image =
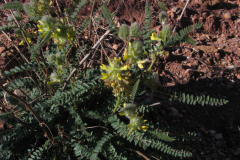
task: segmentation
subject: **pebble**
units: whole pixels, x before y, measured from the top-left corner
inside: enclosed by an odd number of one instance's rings
[[[222,133],[219,133],[215,135],[215,138],[218,140],[223,138],[222,135]]]
[[[179,113],[177,109],[173,107],[171,107],[170,109],[170,113],[169,111],[168,116],[173,117],[177,116]]]
[[[171,11],[177,14],[179,14],[181,11],[181,9],[175,6],[175,7],[172,8]]]
[[[217,131],[213,130],[208,131],[210,132],[211,136],[213,136],[217,133],[215,132]]]
[[[216,143],[217,148],[218,147],[221,147],[223,143],[221,142],[223,141],[218,140]]]
[[[118,45],[114,44],[113,47],[114,50],[117,50],[118,49]]]
[[[239,153],[238,151],[234,151],[234,153],[232,153],[236,156],[240,154]]]
[[[3,46],[1,46],[0,49],[0,53],[2,53],[6,48]]]
[[[188,69],[185,71],[185,75],[190,76],[194,75],[193,74],[193,69]]]
[[[235,23],[238,23],[236,24],[240,23],[240,19],[237,19]]]
[[[226,13],[224,13],[223,16],[225,19],[230,19],[231,18],[231,14],[228,12]]]
[[[2,130],[6,129],[5,124],[5,122],[1,120],[0,121],[0,130]]]

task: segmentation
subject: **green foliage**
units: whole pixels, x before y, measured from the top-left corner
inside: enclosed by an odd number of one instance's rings
[[[7,25],[0,26],[0,31],[2,31],[9,30],[13,28],[17,28],[18,27],[16,23],[14,23],[14,21],[12,26],[10,23]]]
[[[150,11],[150,7],[148,2],[146,2],[145,11],[145,23],[144,28],[145,28],[147,32],[145,36],[143,37],[145,38],[149,38],[151,33],[151,16],[152,12]]]
[[[71,17],[71,21],[75,21],[75,20],[80,12],[81,10],[84,6],[88,0],[84,0],[80,1],[80,2],[76,0],[76,1],[73,2],[76,4],[77,4],[77,6],[74,11],[70,17]]]
[[[203,23],[200,24],[194,24],[194,27],[191,25],[181,30],[180,31],[180,35],[179,33],[175,33],[175,34],[171,36],[173,37],[168,37],[166,41],[162,47],[162,48],[172,45],[176,45],[186,41],[187,43],[194,44],[192,39],[186,35],[188,34],[194,30],[194,29],[198,29],[201,28],[201,27]]]
[[[105,4],[104,3],[101,7],[103,14],[103,15],[106,20],[108,24],[111,29],[117,31],[117,29],[116,25],[113,20],[112,16],[110,12]]]
[[[158,4],[161,10],[162,11],[166,11],[165,4],[164,3],[159,1]]]
[[[23,7],[21,3],[19,1],[15,0],[16,1],[6,3],[1,6],[0,9],[12,9],[20,11],[24,8]]]

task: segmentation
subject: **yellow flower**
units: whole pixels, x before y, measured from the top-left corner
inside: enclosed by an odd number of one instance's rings
[[[130,132],[132,131],[137,132],[138,130],[147,131],[148,127],[144,124],[147,120],[142,120],[142,119],[144,115],[143,115],[140,117],[137,116],[137,114],[133,114],[132,116],[131,114],[130,121],[129,125],[126,126],[129,128]]]
[[[109,61],[109,65],[105,65],[103,64],[99,67],[103,70],[105,70],[105,73],[100,73],[102,74],[102,78],[100,79],[104,80],[105,84],[108,87],[112,87],[113,89],[113,93],[116,95],[114,96],[118,96],[119,93],[124,91],[125,92],[127,93],[128,87],[129,89],[128,84],[129,82],[128,77],[132,76],[131,75],[130,72],[126,71],[128,70],[128,66],[127,65],[123,66],[121,66],[121,58],[118,58],[118,60],[115,56],[114,59],[110,60]]]
[[[159,38],[156,34],[156,32],[153,32],[151,36],[150,35],[151,40],[161,41],[163,40]]]
[[[145,66],[141,65],[147,61],[141,60],[143,61],[137,61],[138,67],[142,69],[145,68],[143,67]]]

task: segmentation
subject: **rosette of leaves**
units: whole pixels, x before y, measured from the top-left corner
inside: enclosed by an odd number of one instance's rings
[[[111,87],[113,88],[113,92],[116,97],[121,93],[125,94],[123,95],[125,96],[129,96],[130,90],[130,77],[131,75],[129,71],[128,72],[128,68],[125,64],[125,66],[121,66],[121,58],[117,59],[115,56],[113,60],[109,60],[109,65],[105,65],[103,64],[99,67],[103,70],[105,70],[105,73],[102,72],[102,78],[100,79],[104,80],[106,86],[110,88]]]
[[[145,63],[145,61],[140,59],[148,53],[146,51],[145,53],[143,49],[143,45],[142,41],[136,40],[138,41],[134,41],[133,44],[130,42],[129,42],[127,47],[125,48],[123,60],[126,60],[126,62],[128,65],[129,68],[132,64],[136,64],[137,62],[138,67],[142,69],[143,68],[143,63]]]

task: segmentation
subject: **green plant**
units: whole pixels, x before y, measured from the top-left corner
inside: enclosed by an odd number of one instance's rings
[[[92,69],[80,70],[79,57],[84,56],[81,62],[87,57],[83,52],[91,53],[91,46],[79,46],[77,38],[89,24],[90,17],[86,18],[80,27],[74,28],[78,15],[82,8],[87,4],[87,0],[80,1],[73,0],[74,8],[73,12],[68,11],[68,17],[53,17],[52,0],[31,0],[30,3],[21,4],[16,1],[1,6],[2,9],[24,10],[38,25],[20,23],[16,21],[11,25],[1,27],[1,32],[15,28],[17,37],[24,41],[30,55],[23,58],[23,63],[5,72],[3,81],[10,80],[4,86],[0,83],[1,90],[0,95],[6,99],[1,102],[0,118],[4,120],[10,127],[1,135],[0,152],[0,158],[9,159],[123,159],[141,159],[141,156],[132,151],[132,147],[143,155],[156,157],[160,159],[164,153],[181,158],[192,156],[192,152],[172,147],[175,140],[183,141],[195,137],[195,133],[180,133],[171,131],[160,124],[155,123],[148,117],[152,112],[153,108],[140,101],[134,101],[135,97],[148,92],[153,92],[155,88],[160,89],[159,93],[167,96],[169,100],[176,100],[193,105],[197,104],[224,105],[228,100],[211,98],[207,96],[196,96],[168,91],[159,85],[157,72],[152,71],[152,67],[160,56],[168,52],[164,50],[171,45],[175,45],[184,41],[193,42],[187,34],[195,28],[189,27],[172,36],[170,27],[165,20],[160,20],[165,22],[163,29],[158,35],[150,29],[151,15],[149,4],[146,3],[146,14],[144,30],[140,30],[140,25],[136,22],[129,26],[123,25],[118,29],[113,20],[112,15],[104,4],[101,8],[110,28],[119,34],[118,35],[125,43],[124,57],[109,59],[108,64],[103,64]],[[147,65],[144,58],[150,58],[151,64]],[[27,29],[37,32],[35,35],[28,33]],[[25,96],[14,94],[16,89]],[[71,55],[69,50],[75,50],[75,54]],[[160,9],[165,10],[162,3]],[[196,29],[202,25],[195,25]],[[76,69],[80,72],[75,73]]]

